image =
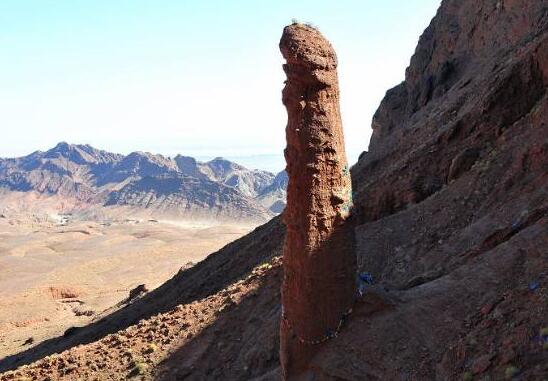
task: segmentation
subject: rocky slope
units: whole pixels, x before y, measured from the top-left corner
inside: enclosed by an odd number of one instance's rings
[[[277,214],[282,213],[286,205],[287,190],[288,184],[288,177],[286,171],[282,171],[277,174],[272,183],[268,187],[264,189],[263,193],[257,198],[260,203],[264,206],[269,206],[269,210],[273,213]]]
[[[359,271],[370,272],[375,282],[357,302],[352,314],[338,336],[325,343],[311,363],[324,380],[545,380],[548,374],[548,211],[548,9],[544,0],[446,0],[421,38],[403,83],[387,93],[373,121],[374,135],[368,151],[351,170],[355,195],[354,217],[346,226],[356,234]],[[44,358],[26,368],[0,376],[0,380],[49,374],[67,381],[85,373],[87,379],[124,379],[138,364],[118,360],[127,349],[138,350],[151,343],[161,343],[150,361],[136,371],[142,379],[169,380],[279,380],[278,335],[280,312],[279,286],[281,282],[279,260],[284,229],[277,218],[247,236],[231,244],[138,301],[94,324],[30,349],[20,355],[0,361],[3,370]],[[132,339],[115,344],[109,334],[119,331]],[[243,284],[249,276],[257,278],[257,289]],[[186,333],[185,339],[174,339],[173,327]],[[270,261],[252,274],[252,267]],[[182,319],[202,319],[199,325]],[[214,307],[216,316],[203,316]],[[112,358],[106,344],[116,348]],[[216,298],[225,298],[221,307]]]
[[[96,149],[88,145],[76,145],[60,143],[55,147],[45,152],[35,152],[25,157],[0,160],[0,188],[11,191],[26,192],[34,191],[39,194],[56,195],[76,200],[81,204],[113,206],[118,205],[146,209],[154,214],[168,214],[175,217],[230,218],[264,221],[281,212],[285,204],[285,188],[280,188],[280,182],[274,174],[266,171],[248,169],[230,161],[220,158],[203,163],[192,158],[178,155],[174,159],[145,152],[133,152],[126,156]]]
[[[230,216],[238,219],[267,218],[272,215],[253,199],[244,195],[236,188],[205,178],[198,178],[173,174],[152,177],[148,176],[133,181],[126,185],[118,191],[114,191],[109,194],[104,206],[121,205],[143,207],[154,210],[157,214],[184,217],[195,216],[205,218],[209,216]]]

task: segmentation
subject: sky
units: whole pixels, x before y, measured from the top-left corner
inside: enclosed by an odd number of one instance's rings
[[[284,76],[278,44],[283,28],[294,19],[313,24],[330,40],[338,55],[342,118],[349,160],[353,164],[361,152],[367,149],[371,132],[371,118],[387,90],[401,82],[420,35],[435,14],[440,0],[194,0],[1,0],[0,8],[0,157],[14,157],[50,148],[60,141],[93,145],[98,148],[126,154],[138,150],[174,156],[179,153],[204,159],[220,156],[234,159],[248,166],[269,169],[282,168],[287,115],[281,101]]]

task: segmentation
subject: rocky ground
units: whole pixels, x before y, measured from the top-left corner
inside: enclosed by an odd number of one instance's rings
[[[68,327],[85,325],[120,307],[128,297],[131,290],[143,283],[149,292],[168,279],[182,267],[189,267],[202,259],[210,252],[248,232],[250,227],[231,225],[208,226],[190,223],[162,222],[155,220],[128,219],[103,223],[93,221],[71,220],[74,216],[53,216],[28,213],[21,213],[0,217],[0,358],[25,350],[49,338],[61,335]]]
[[[17,371],[4,373],[0,380],[25,380],[30,379],[53,380],[124,380],[132,378],[146,380],[159,380],[185,377],[193,372],[196,367],[193,357],[188,357],[179,349],[186,346],[206,349],[200,342],[205,340],[220,349],[228,342],[215,338],[216,326],[221,319],[227,325],[227,314],[234,315],[234,310],[249,308],[262,288],[277,286],[275,279],[279,280],[280,260],[275,258],[271,263],[264,264],[257,267],[245,278],[214,294],[191,303],[178,305],[170,311],[153,316],[117,333],[111,334],[92,344],[84,346],[77,346],[58,355],[51,355],[37,362],[31,367],[24,367]],[[229,358],[218,368],[218,374],[231,367]],[[231,340],[241,340],[235,335]],[[252,365],[248,364],[249,372]]]

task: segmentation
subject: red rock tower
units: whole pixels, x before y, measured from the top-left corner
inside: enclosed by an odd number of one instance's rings
[[[289,180],[287,200],[284,218],[287,229],[283,255],[284,277],[282,288],[281,357],[283,377],[288,380],[300,379],[314,372],[309,367],[309,361],[325,342],[337,335],[352,307],[355,296],[355,262],[353,231],[343,225],[351,211],[351,181],[345,151],[339,104],[339,91],[337,75],[337,58],[332,46],[315,28],[296,23],[285,28],[280,43],[280,50],[287,63],[283,66],[287,79],[283,93],[283,102],[288,112],[288,123],[286,129],[287,147],[285,151]]]

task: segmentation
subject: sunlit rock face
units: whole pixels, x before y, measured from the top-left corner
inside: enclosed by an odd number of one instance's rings
[[[286,61],[284,68],[287,78],[282,99],[288,114],[288,123],[286,129],[287,147],[285,151],[289,181],[286,207],[284,217],[287,228],[284,250],[284,278],[282,288],[281,359],[284,379],[298,379],[312,372],[308,367],[308,362],[321,346],[338,332],[353,303],[355,292],[355,260],[352,229],[347,229],[344,224],[351,212],[351,181],[345,151],[339,104],[339,89],[337,75],[337,57],[330,43],[314,28],[299,23],[285,27],[280,43],[280,49]]]

